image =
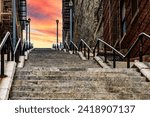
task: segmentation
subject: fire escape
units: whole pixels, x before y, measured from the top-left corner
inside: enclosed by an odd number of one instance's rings
[[[63,10],[62,9],[63,17],[63,41],[65,41],[69,40],[69,36],[70,24],[70,14],[69,1],[71,0],[63,0],[63,8],[62,6]]]

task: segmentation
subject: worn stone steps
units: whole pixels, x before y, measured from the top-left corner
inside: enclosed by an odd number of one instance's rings
[[[34,99],[39,100],[37,99],[43,100],[41,99],[46,100],[63,100],[67,99],[65,100],[74,99],[81,99],[79,100],[84,99],[84,100],[86,99],[90,99],[107,100],[117,100],[121,99],[123,100],[140,99],[148,99],[150,98],[150,94],[145,94],[135,93],[137,94],[129,93],[122,93],[118,94],[114,93],[108,93],[110,94],[106,93],[48,93],[50,94],[43,93],[45,94],[41,93],[29,93],[31,94],[23,92],[23,95],[22,92],[16,93],[18,92],[14,92],[14,94],[13,98],[10,99],[14,100],[12,99],[19,100],[36,100]]]
[[[74,86],[85,85],[83,86],[90,85],[95,85],[97,86],[102,85],[109,84],[108,86],[114,85],[119,86],[129,85],[130,86],[132,82],[132,85],[136,84],[137,86],[142,85],[144,85],[148,84],[149,86],[149,83],[147,83],[145,84],[145,81],[141,79],[118,79],[120,78],[116,79],[117,78],[111,79],[104,78],[102,79],[92,79],[88,80],[82,79],[75,79],[69,80],[71,79],[67,80],[69,79],[59,79],[55,80],[57,79],[43,80],[15,80],[13,84],[13,86],[25,86],[23,85],[28,86],[28,85],[31,86],[29,85],[35,86],[33,85],[38,86],[43,85],[44,87],[49,86]]]
[[[62,93],[67,92],[65,93],[78,92],[83,92],[81,93],[87,92],[85,93],[90,92],[101,92],[105,93],[109,92],[114,93],[124,92],[129,93],[145,93],[150,94],[150,87],[147,85],[139,84],[141,83],[137,84],[137,83],[134,85],[129,86],[125,85],[125,86],[123,85],[118,87],[118,85],[113,85],[105,86],[107,85],[100,83],[102,84],[98,84],[98,83],[93,85],[91,84],[92,85],[84,84],[81,85],[77,84],[75,85],[77,86],[73,85],[68,85],[68,86],[63,84],[59,85],[58,84],[56,85],[51,85],[51,84],[47,86],[48,85],[44,86],[42,84],[38,85],[34,85],[30,86],[28,85],[24,85],[18,86],[16,85],[12,87],[12,92],[22,91],[33,92],[41,92],[43,91],[49,93]]]
[[[124,68],[114,69],[107,69],[101,68],[94,60],[90,60],[82,61],[79,56],[75,55],[71,55],[67,53],[61,51],[57,51],[49,49],[34,49],[30,54],[29,59],[26,63],[24,68],[17,70],[15,76],[13,83],[12,88],[10,95],[10,100],[29,100],[34,99],[32,100],[39,99],[68,99],[150,99],[150,91],[149,82],[146,82],[146,78],[142,76],[135,68],[129,69]]]
[[[75,68],[77,67],[73,68],[75,67],[71,68],[73,67],[69,68],[70,67],[62,68],[53,68],[49,69],[49,67],[47,70],[46,66],[44,69],[39,69],[35,68],[34,70],[34,68],[32,69],[18,70],[18,73],[17,71],[16,75],[20,74],[24,75],[25,74],[26,76],[26,72],[29,76],[31,74],[32,76],[33,72],[35,74],[43,74],[41,73],[45,74],[43,73],[47,74],[46,73],[49,75],[54,74],[76,74],[78,75],[83,74],[87,74],[87,73],[91,75],[91,74],[95,74],[99,75],[104,74],[113,74],[115,73],[131,75],[131,74],[139,76],[141,74],[137,72],[136,69],[112,69],[114,70],[110,69],[106,69],[90,68],[85,68],[79,67]]]

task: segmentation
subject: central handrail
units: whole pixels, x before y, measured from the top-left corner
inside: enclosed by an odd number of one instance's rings
[[[124,59],[127,58],[127,68],[131,67],[130,66],[130,54],[133,50],[135,46],[139,43],[140,40],[141,44],[140,42],[139,57],[140,60],[138,61],[142,62],[143,60],[142,55],[143,57],[143,51],[142,53],[143,47],[143,37],[147,37],[145,38],[150,39],[150,36],[148,34],[144,33],[140,33],[138,37],[131,47],[130,47],[128,51],[125,55],[120,52],[112,46],[103,40],[101,39],[97,39],[97,42],[95,47],[94,48],[93,53],[95,57],[95,52],[97,47],[98,49],[97,50],[99,54],[99,42],[103,43],[104,45],[104,50],[105,60],[103,61],[107,62],[107,51],[106,53],[107,49],[106,51],[106,46],[113,50],[113,66],[115,69],[116,65],[115,55],[117,52],[118,55]]]

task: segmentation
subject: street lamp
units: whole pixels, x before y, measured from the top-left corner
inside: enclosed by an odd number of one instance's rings
[[[72,24],[73,20],[73,1],[71,0],[69,1],[70,13],[70,44],[72,40],[73,42],[73,25],[72,27],[73,23]]]
[[[58,26],[59,20],[57,18],[56,22],[57,26],[57,38],[56,42],[57,44],[56,48],[58,49]]]

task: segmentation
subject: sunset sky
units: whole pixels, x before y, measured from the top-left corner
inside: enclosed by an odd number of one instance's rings
[[[61,14],[62,10],[62,0],[27,0],[28,4],[28,17],[32,18],[31,19],[31,41],[34,45],[34,47],[39,47],[39,48],[43,47],[47,48],[52,46],[53,43],[56,43],[56,19],[59,19],[59,41],[63,40],[62,39],[62,18]]]

